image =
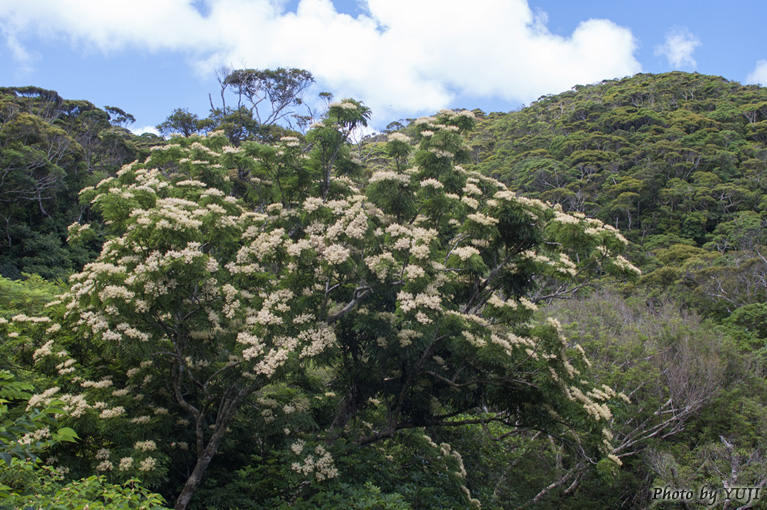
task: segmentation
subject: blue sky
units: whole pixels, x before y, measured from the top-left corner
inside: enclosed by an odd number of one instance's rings
[[[339,98],[356,97],[374,109],[373,126],[380,128],[393,120],[429,114],[441,108],[481,108],[486,111],[510,111],[543,95],[561,92],[574,86],[643,72],[694,71],[745,83],[767,84],[767,3],[762,0],[585,0],[265,0],[0,0],[0,86],[34,85],[58,91],[66,99],[86,99],[99,106],[117,106],[135,115],[134,131],[161,123],[174,108],[184,107],[204,117],[209,109],[208,94],[219,92],[214,71],[224,65],[255,68],[298,67],[310,70],[319,81],[308,100],[324,89]]]

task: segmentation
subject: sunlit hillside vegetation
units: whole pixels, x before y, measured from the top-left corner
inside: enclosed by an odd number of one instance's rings
[[[55,92],[32,87],[0,89],[0,507],[81,508],[519,509],[649,508],[655,486],[694,492],[690,501],[660,503],[665,508],[766,508],[763,499],[725,501],[726,488],[767,486],[767,387],[764,368],[767,334],[767,91],[699,74],[642,75],[575,88],[509,113],[448,111],[391,125],[385,133],[357,139],[372,114],[361,101],[327,99],[322,113],[306,109],[302,96],[314,80],[306,70],[232,70],[221,78],[221,102],[203,119],[177,106],[159,127],[166,137],[130,134],[131,115],[117,108],[63,99]],[[697,497],[702,487],[717,492],[716,506]]]

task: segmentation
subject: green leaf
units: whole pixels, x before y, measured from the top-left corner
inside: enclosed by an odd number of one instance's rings
[[[58,430],[57,435],[56,434],[58,440],[70,442],[75,442],[80,439],[76,432],[71,428],[65,427]]]

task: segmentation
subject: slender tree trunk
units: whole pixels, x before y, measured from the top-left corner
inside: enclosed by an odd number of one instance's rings
[[[356,384],[353,383],[351,388],[347,394],[341,406],[337,411],[333,421],[330,427],[330,437],[334,439],[338,435],[340,435],[343,429],[352,417],[356,414],[359,403],[359,394],[357,390]],[[337,434],[333,433],[338,430]]]
[[[174,508],[176,510],[186,510],[208,467],[225,435],[228,426],[236,411],[239,406],[239,401],[233,401],[227,406],[219,423],[216,424],[215,432],[202,452],[198,454],[197,461],[193,471],[187,480],[183,488],[176,501]]]
[[[50,217],[50,216],[44,208],[43,206],[41,194],[41,190],[38,190],[37,197],[39,208],[42,214],[46,216],[46,217]]]
[[[323,201],[327,201],[327,197],[329,192],[330,184],[330,164],[323,168],[323,176],[322,191],[322,195]]]
[[[206,470],[216,452],[220,440],[214,443],[215,436],[211,440],[201,456],[198,457],[194,470],[187,480],[185,485],[178,497],[174,506],[175,510],[185,510],[188,506],[194,493],[199,485]]]

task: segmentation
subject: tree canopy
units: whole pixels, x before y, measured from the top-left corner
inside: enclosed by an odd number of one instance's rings
[[[60,331],[44,322],[25,333],[34,345],[34,362],[57,378],[60,390],[82,404],[78,412],[91,418],[109,446],[81,452],[99,470],[119,479],[142,473],[149,482],[169,472],[186,471],[175,507],[186,508],[232,424],[245,405],[261,408],[265,423],[278,425],[295,457],[291,470],[319,482],[339,474],[332,457],[345,445],[361,449],[410,429],[489,422],[512,429],[542,429],[562,437],[592,463],[613,452],[605,437],[611,415],[608,403],[619,398],[611,388],[590,383],[584,351],[568,342],[555,319],[535,326],[532,314],[547,297],[531,298],[542,274],[576,287],[608,275],[630,277],[639,271],[621,256],[627,241],[611,226],[516,195],[498,181],[459,166],[468,154],[460,134],[473,125],[473,113],[448,111],[419,120],[412,168],[394,164],[358,181],[348,176],[343,144],[349,131],[366,120],[369,110],[357,101],[347,100],[331,105],[326,119],[307,134],[307,145],[294,137],[285,137],[272,148],[254,143],[233,147],[221,133],[179,139],[153,149],[144,163],[134,162],[80,195],[104,217],[112,235],[97,259],[71,278],[72,289],[61,297]],[[261,193],[253,211],[231,194],[230,174],[247,163],[257,170],[273,164],[306,169],[308,183],[253,178],[271,194]],[[316,398],[335,411],[318,420],[314,432],[292,421],[288,407],[309,410],[312,400]],[[276,387],[286,384],[307,393],[282,407],[277,421],[274,406],[262,403]],[[70,226],[73,239],[87,231],[87,224]],[[10,324],[32,326],[39,324],[20,315]],[[391,152],[408,139],[392,134]],[[188,444],[189,453],[177,454],[180,443]]]
[[[123,127],[133,121],[133,116],[116,107],[108,106],[103,110],[86,101],[65,100],[54,91],[33,87],[0,88],[0,275],[16,279],[21,277],[23,272],[38,274],[47,278],[64,278],[93,258],[98,251],[98,243],[87,243],[77,246],[65,244],[67,226],[75,221],[90,221],[90,208],[78,205],[77,194],[83,187],[94,184],[145,152],[147,141],[130,133]]]
[[[57,93],[34,87],[0,88],[0,153],[6,174],[0,197],[6,244],[1,249],[0,284],[0,501],[11,506],[159,508],[165,499],[180,508],[326,509],[537,508],[647,508],[653,504],[651,487],[691,490],[724,488],[767,486],[767,386],[764,381],[767,254],[763,191],[765,90],[696,74],[643,75],[576,88],[506,115],[449,110],[391,125],[386,133],[359,137],[372,112],[357,99],[326,100],[324,113],[305,111],[301,94],[312,79],[305,71],[228,70],[220,76],[223,102],[206,119],[177,108],[162,127],[168,138],[131,136],[124,128],[133,118],[120,108],[62,99]],[[707,501],[694,499],[686,507],[709,508]],[[734,498],[743,509],[763,503]]]

